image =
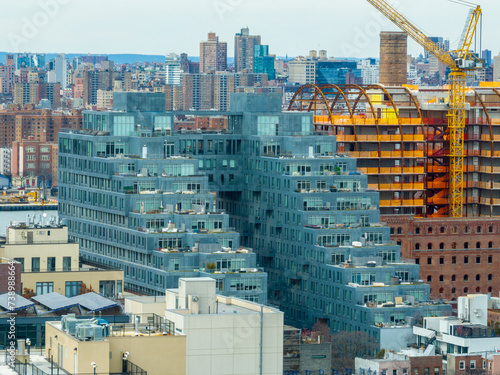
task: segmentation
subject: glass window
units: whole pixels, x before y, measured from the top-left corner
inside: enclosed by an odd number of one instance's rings
[[[63,257],[63,271],[68,272],[66,271],[71,271],[71,257]]]
[[[37,282],[36,285],[36,293],[38,296],[41,295],[54,292],[53,291],[53,282]]]
[[[65,296],[68,297],[72,297],[77,295],[80,293],[82,281],[69,281],[65,283]]]
[[[99,294],[100,294],[105,297],[109,297],[114,298],[115,296],[115,281],[113,280],[104,280],[99,282]]]
[[[56,270],[56,258],[54,257],[48,257],[47,260],[47,271],[50,272],[55,272]]]
[[[13,259],[21,264],[21,272],[24,272],[24,258],[15,258]]]
[[[32,260],[31,271],[34,272],[40,272],[40,258],[38,257],[33,257]]]
[[[279,117],[277,116],[258,116],[257,131],[257,135],[265,135],[270,136],[277,135],[278,131],[279,123]]]

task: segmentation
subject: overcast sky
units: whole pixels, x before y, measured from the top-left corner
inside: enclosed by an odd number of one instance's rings
[[[133,53],[162,55],[168,52],[185,52],[192,56],[199,56],[199,42],[206,39],[207,32],[214,31],[220,36],[220,40],[228,42],[228,56],[234,56],[234,34],[247,25],[252,35],[261,34],[263,43],[270,45],[270,52],[282,56],[306,55],[310,49],[326,49],[329,56],[344,57],[379,57],[379,31],[399,30],[381,15],[365,0],[180,0],[0,0],[0,51],[22,52],[73,53]],[[469,8],[446,0],[388,0],[430,36],[441,36],[449,38],[453,46],[457,44],[464,27]],[[477,0],[483,9],[483,49],[491,49],[496,56],[500,51],[500,0]],[[410,43],[409,54],[418,55],[423,50],[414,43]]]

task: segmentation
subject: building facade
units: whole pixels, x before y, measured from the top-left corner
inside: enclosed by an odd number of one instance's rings
[[[166,291],[165,319],[174,323],[176,331],[187,336],[186,347],[186,375],[207,375],[230,374],[255,375],[260,374],[279,375],[283,374],[283,313],[277,309],[235,298],[229,298],[216,295],[216,281],[210,278],[180,278],[178,288]]]
[[[26,223],[17,223],[7,228],[7,241],[0,249],[0,256],[12,260],[20,264],[20,285],[21,293],[26,294],[26,291],[30,291],[38,296],[54,292],[58,293],[67,297],[72,297],[81,293],[83,284],[85,290],[95,290],[104,297],[117,298],[123,294],[123,270],[106,270],[80,265],[78,244],[68,241],[68,232],[67,227],[59,226],[55,222],[37,223],[36,229],[33,218]]]
[[[413,259],[420,265],[420,278],[431,285],[431,296],[436,299],[444,299],[452,301],[456,301],[458,297],[470,293],[491,293],[498,295],[500,286],[496,270],[500,267],[500,243],[497,238],[500,231],[500,218],[455,218],[451,220],[445,220],[434,218],[416,218],[404,215],[394,215],[383,218],[391,228],[391,238],[401,244],[401,253],[404,258]]]
[[[0,149],[0,175],[6,175],[10,176],[11,174],[11,168],[12,148],[3,147],[1,148]]]
[[[254,53],[255,47],[261,44],[261,35],[250,35],[249,28],[242,28],[240,33],[235,33],[234,50],[234,54],[235,72],[239,72],[245,70],[248,72],[254,72],[254,61],[255,57]]]
[[[367,188],[367,178],[356,171],[356,160],[337,155],[335,138],[318,137],[313,134],[312,115],[305,113],[281,112],[281,94],[233,94],[227,133],[171,133],[173,113],[166,112],[153,95],[116,93],[113,112],[84,112],[84,127],[96,133],[76,132],[60,135],[60,215],[68,220],[71,236],[81,244],[84,256],[97,262],[125,268],[125,276],[129,285],[151,292],[156,284],[159,290],[167,284],[164,271],[155,269],[173,256],[168,247],[200,252],[204,242],[198,235],[207,229],[215,249],[228,248],[230,252],[239,249],[240,243],[253,249],[257,255],[256,262],[269,272],[269,298],[285,312],[287,320],[297,327],[310,326],[322,319],[334,330],[367,331],[387,347],[397,345],[394,335],[410,329],[411,317],[449,313],[452,306],[428,304],[430,288],[419,280],[418,265],[402,262],[398,245],[390,242],[390,229],[381,224],[378,193]],[[117,103],[118,98],[142,109],[139,114]],[[209,191],[217,191],[217,207],[213,203]],[[102,236],[121,244],[102,243]],[[217,272],[225,266],[216,259]],[[185,210],[194,211],[194,215],[182,215]],[[100,217],[100,226],[91,220]],[[210,269],[205,263],[199,267]]]
[[[181,62],[179,56],[174,53],[166,55],[165,61],[165,65],[166,77],[165,84],[170,85],[181,85]]]
[[[402,32],[381,32],[380,37],[380,66],[379,81],[381,85],[388,86],[400,86],[407,83],[407,41],[408,37],[406,33]]]
[[[43,186],[57,186],[58,176],[58,156],[57,143],[49,143],[32,140],[24,140],[20,142],[13,142],[12,145],[11,174],[17,186],[37,186],[43,181]]]
[[[200,43],[200,61],[199,72],[202,73],[225,71],[227,67],[227,42],[219,42],[219,37],[215,33],[211,32],[208,35],[208,40]]]
[[[38,105],[42,99],[46,99],[50,101],[52,109],[60,108],[61,102],[60,91],[62,86],[58,83],[15,83],[14,88],[14,103],[22,106],[26,104],[31,104]]]

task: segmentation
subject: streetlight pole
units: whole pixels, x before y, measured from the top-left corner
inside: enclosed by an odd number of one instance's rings
[[[28,338],[27,337],[25,341],[28,348],[28,358],[30,361],[30,352],[31,340]]]

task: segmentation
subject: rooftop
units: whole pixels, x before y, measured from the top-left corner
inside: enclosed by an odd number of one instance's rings
[[[110,315],[123,315],[123,310],[121,305],[117,302],[104,297],[94,292],[92,292],[68,298],[55,292],[44,294],[45,295],[35,296],[30,299],[25,298],[19,295],[15,295],[14,299],[9,298],[7,293],[0,295],[0,315],[7,314],[11,311],[17,311],[18,315],[31,316],[60,316],[59,312],[65,310],[70,310],[78,315],[82,315],[105,311]]]

